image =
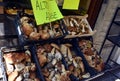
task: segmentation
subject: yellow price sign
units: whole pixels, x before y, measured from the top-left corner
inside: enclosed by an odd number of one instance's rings
[[[80,1],[81,0],[64,0],[63,7],[63,9],[76,10],[78,10],[79,5]]]
[[[51,22],[57,20],[62,19],[60,18],[64,18],[63,17],[59,9],[55,0],[31,0],[31,4],[32,4],[33,11],[37,25],[38,25]]]

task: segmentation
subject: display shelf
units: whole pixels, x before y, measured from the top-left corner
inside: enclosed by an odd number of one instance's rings
[[[120,36],[108,36],[108,38],[107,39],[119,47],[120,47]]]
[[[16,28],[14,20],[16,16],[17,15],[13,15],[3,14],[1,15],[0,13],[0,22],[3,22],[4,23],[4,27],[5,33],[3,36],[0,36],[1,41],[3,39],[9,40],[10,37],[11,40],[15,38],[18,40],[18,43],[16,44],[20,45],[18,44],[21,38],[21,35],[19,38],[18,33],[17,31],[16,33],[17,28]],[[106,64],[105,67],[104,71],[100,72],[98,72],[89,66],[83,55],[83,54],[79,48],[76,48],[76,51],[77,49],[79,53],[77,54],[83,58],[83,63],[88,67],[85,67],[88,72],[90,72],[92,78],[93,77],[101,76],[103,77],[99,78],[91,81],[104,81],[108,79],[104,79],[106,76],[107,74],[109,77],[114,74],[110,74],[106,71],[108,71],[114,67],[109,66],[111,65]],[[112,36],[108,37],[108,41],[109,40],[113,43],[114,43],[119,46],[120,46],[120,37],[117,36],[113,37],[114,36],[110,37]],[[49,42],[54,40],[55,41],[59,41],[57,40],[61,41],[59,40],[63,41],[65,40],[63,35],[62,37],[54,39],[47,40],[41,41],[36,42],[37,43]],[[31,5],[22,4],[25,2],[22,0],[18,0],[17,2],[21,2],[22,8],[23,6],[29,8],[30,6]],[[110,80],[108,81],[114,80],[117,78],[113,76],[113,79],[112,77],[110,78],[106,77]],[[35,44],[35,42],[34,40],[32,43],[28,41],[26,41],[27,45],[33,44],[34,41]],[[120,24],[120,21],[115,21],[114,23],[118,25]],[[87,37],[89,38],[90,37],[91,40],[92,36],[93,35],[90,35],[85,37],[87,38]],[[72,81],[79,81],[75,79],[74,78],[73,76]],[[35,50],[37,50],[33,47],[32,47],[33,49],[31,50],[34,54],[33,48]],[[11,2],[8,0],[3,0],[6,2]],[[40,66],[37,66],[38,70],[42,70],[38,67]],[[0,3],[0,5],[4,5],[6,4]],[[80,38],[84,38],[85,36],[81,37],[77,37]],[[73,46],[75,47],[78,45],[76,44]],[[37,56],[33,55],[34,58],[36,58],[36,57]],[[11,0],[14,1],[16,2],[17,1],[15,0]],[[26,2],[28,1],[30,0],[26,0]],[[75,43],[74,41],[71,43]],[[5,44],[9,45],[6,43],[5,43]],[[37,59],[35,59],[36,62]],[[44,80],[45,79],[41,80],[44,81]],[[3,19],[2,17],[3,15]],[[109,58],[108,60],[110,60]],[[37,63],[38,65],[38,62]],[[103,76],[102,75],[103,75],[105,76]],[[1,78],[0,80],[1,81]]]

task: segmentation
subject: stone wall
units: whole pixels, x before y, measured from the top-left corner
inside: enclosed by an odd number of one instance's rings
[[[94,44],[98,51],[99,51],[105,37],[105,36],[110,24],[115,12],[116,8],[119,6],[120,6],[120,0],[107,0],[107,3],[103,3],[101,9],[97,20],[95,26],[94,30],[97,30],[97,33],[93,36],[94,42]],[[107,58],[107,54],[106,56],[105,53],[109,53],[109,52],[111,49],[112,44],[109,42],[107,42],[106,47],[103,51],[104,55],[102,56],[105,58]]]

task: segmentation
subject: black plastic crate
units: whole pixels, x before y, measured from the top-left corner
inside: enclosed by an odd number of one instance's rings
[[[68,45],[71,47],[69,49],[70,49],[70,51],[72,51],[71,55],[72,54],[73,59],[75,57],[77,58],[78,57],[79,58],[80,57],[82,60],[81,60],[84,66],[84,73],[81,74],[81,76],[83,75],[84,76],[86,74],[89,73],[90,75],[89,77],[86,78],[82,78],[81,79],[77,77],[75,77],[73,74],[70,76],[72,81],[79,81],[79,80],[84,80],[91,77],[92,76],[96,74],[96,71],[94,69],[89,66],[85,58],[84,58],[83,53],[80,51],[80,49],[79,49],[78,45],[76,45],[77,44],[76,38],[67,39],[60,41],[60,45],[62,45],[63,44],[64,45],[64,44],[67,44]],[[67,68],[70,68],[68,67],[69,65],[68,62],[65,63],[67,64]],[[64,56],[64,59],[65,59],[65,56]],[[69,44],[71,44],[69,45]],[[70,45],[71,45],[71,46]],[[66,61],[66,60],[65,61]]]
[[[28,79],[26,80],[30,79],[30,75],[31,77],[31,78],[35,79],[35,78],[39,80],[42,80],[43,81],[43,76],[41,75],[42,74],[37,71],[39,70],[38,63],[37,64],[36,59],[34,55],[33,48],[31,47],[26,46],[23,48],[16,46],[12,47],[14,46],[10,47],[2,47],[1,50],[1,54],[3,66],[3,72],[4,78],[3,76],[4,81],[8,81],[8,77],[10,78],[12,77],[13,76],[15,80],[16,79],[18,78],[18,77],[23,79],[21,80],[25,79],[23,80]],[[11,58],[11,62],[9,61],[7,61],[7,59],[8,57],[10,61],[9,54]],[[17,69],[19,68],[20,68],[19,63],[22,67],[22,69]],[[13,72],[17,75],[12,75]],[[10,75],[7,75],[10,73],[11,75],[11,77],[10,76]],[[17,68],[17,64],[18,64],[18,68]],[[33,76],[32,78],[32,74],[33,72]],[[7,66],[8,65],[10,66]],[[16,72],[18,73],[15,73]],[[26,77],[28,78],[25,78]]]
[[[47,42],[46,44],[46,42],[35,44],[35,49],[37,60],[39,64],[39,65],[41,68],[41,72],[44,76],[44,80],[47,81],[47,79],[49,80],[56,79],[56,80],[58,79],[57,76],[59,77],[60,81],[65,81],[66,77],[67,79],[67,81],[70,81],[69,74],[70,76],[70,72],[67,70],[66,63],[60,51],[59,45],[59,41],[51,41]],[[53,73],[52,78],[50,78],[52,72],[54,72],[54,75]],[[45,59],[47,61],[44,61]],[[55,61],[56,59],[56,63]],[[43,51],[45,52],[42,52]],[[44,57],[44,60],[43,59]]]
[[[29,15],[24,13],[25,12],[20,12],[15,20],[16,27],[17,29],[18,35],[20,42],[21,45],[25,45],[31,43],[36,43],[45,41],[48,42],[52,40],[56,40],[56,39],[60,40],[60,39],[64,38],[65,34],[66,36],[66,31],[64,29],[64,24],[63,26],[61,20],[50,22],[52,23],[48,23],[41,25],[38,26],[38,24],[37,26],[33,15]],[[22,25],[20,21],[21,17],[27,17],[31,19],[29,20],[28,24],[32,24],[33,28],[33,30],[31,29],[33,32],[31,33],[36,32],[38,36],[37,35],[38,38],[37,39],[32,37],[29,35],[25,34],[25,32],[23,32]],[[39,35],[40,31],[41,33],[39,37]],[[57,25],[56,27],[55,29],[55,25]],[[47,36],[48,37],[45,36],[46,34]]]
[[[14,0],[12,1],[6,0],[3,1],[4,5],[4,13],[7,15],[12,16],[16,16],[17,15],[19,11],[23,11],[28,14],[33,15],[33,10],[32,9],[31,2],[28,0],[16,0],[18,1]]]
[[[88,37],[88,38],[76,38],[74,41],[76,41],[76,44],[73,45],[78,46],[78,50],[79,50],[79,52],[81,52],[81,57],[83,57],[85,59],[85,64],[87,64],[91,70],[92,69],[95,72],[93,74],[94,77],[96,74],[99,74],[99,73],[105,72],[109,67],[107,65],[105,65],[105,63],[103,61],[102,58],[98,54],[97,50],[95,48],[93,44],[93,39],[91,37]],[[100,66],[101,69],[98,69],[98,68],[97,69],[95,68],[97,66],[93,67],[89,63],[90,63],[85,56],[85,54],[84,53],[86,52],[84,51],[85,50],[84,48],[84,45],[83,45],[83,47],[80,46],[80,41],[83,41],[84,42],[84,44],[87,44],[87,42],[89,42],[88,47],[86,48],[86,50],[90,49],[90,51],[88,51],[86,54],[89,53],[90,55],[87,55],[92,57],[92,55],[93,55],[93,57],[98,57],[96,58],[98,60],[98,64],[100,60],[100,64],[102,65]],[[97,65],[97,60],[95,64]],[[95,60],[91,62],[95,62]],[[95,52],[93,53],[93,51]],[[91,71],[92,74],[92,71]],[[85,42],[85,41],[87,41]],[[91,52],[92,51],[92,53]],[[94,55],[96,55],[94,56]],[[92,49],[92,50],[91,49]],[[84,51],[84,52],[83,52]],[[93,53],[93,54],[92,53]],[[92,54],[92,55],[91,55]],[[94,58],[93,58],[94,59]],[[98,58],[98,59],[97,58]],[[98,65],[99,65],[99,64]],[[103,66],[102,66],[103,65]]]

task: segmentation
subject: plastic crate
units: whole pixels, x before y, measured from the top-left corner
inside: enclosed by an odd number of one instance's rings
[[[45,41],[48,42],[52,40],[60,39],[65,37],[66,33],[66,31],[64,29],[64,24],[63,26],[61,20],[56,21],[49,23],[48,23],[41,25],[37,26],[33,16],[31,15],[26,14],[22,12],[20,12],[15,20],[17,30],[19,39],[20,41],[20,45],[26,45],[30,43],[36,43]],[[25,31],[24,33],[21,26],[22,26],[22,25],[20,21],[21,17],[24,17],[25,16],[31,19],[28,23],[33,25],[33,32],[37,32],[37,34],[42,31],[43,33],[39,34],[41,35],[36,37],[40,37],[38,39],[34,39],[30,38],[30,36],[25,35]],[[45,30],[45,28],[48,28],[46,33],[47,33],[48,37],[44,38],[46,37],[43,37],[44,33],[43,30]],[[52,27],[56,25],[56,23],[59,27],[55,29],[56,28]]]
[[[32,48],[27,46],[23,47],[25,48],[15,47],[2,47],[1,50],[2,62],[3,68],[2,66],[3,72],[3,81],[8,81],[8,77],[11,78],[8,76],[11,76],[6,74],[9,74],[9,71],[12,75],[12,71],[13,73],[16,69],[18,73],[15,75],[17,75],[16,78],[17,79],[19,75],[20,77],[22,74],[22,80],[25,79],[25,76],[28,77],[27,80],[30,76],[30,74],[35,73],[35,76],[37,76],[32,79],[35,79],[36,78],[40,80],[43,80],[43,78],[41,74],[41,72],[40,74],[37,70],[39,70],[38,64],[36,62],[36,58],[35,58],[33,53],[34,53]],[[6,54],[9,54],[7,56],[11,55],[15,55],[17,56],[12,56],[10,57],[12,58],[11,63],[5,64],[8,62],[5,57]],[[30,52],[30,57],[29,58],[25,60],[26,59],[19,60],[17,59],[21,58],[21,53],[23,56],[27,55],[26,54],[27,52],[29,54]],[[20,70],[17,70],[17,65],[14,64],[23,64],[24,66],[25,67]],[[7,68],[8,66],[6,65],[10,65],[9,68],[11,65],[11,69],[13,65],[13,68],[14,66],[13,71],[8,70]],[[33,70],[32,69],[32,65],[31,64],[35,65],[36,70]],[[28,76],[24,74],[27,72],[29,72],[29,75]],[[30,67],[28,70],[27,67]],[[23,72],[26,71],[25,73]],[[22,53],[24,53],[23,55]],[[18,56],[16,55],[20,55]],[[26,58],[24,57],[22,58]],[[13,59],[14,57],[14,61]],[[13,64],[12,62],[13,60]]]

